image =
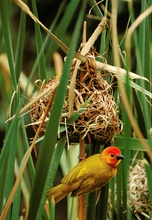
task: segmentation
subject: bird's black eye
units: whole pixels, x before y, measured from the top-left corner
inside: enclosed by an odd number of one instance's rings
[[[111,154],[111,157],[114,157],[114,154]]]

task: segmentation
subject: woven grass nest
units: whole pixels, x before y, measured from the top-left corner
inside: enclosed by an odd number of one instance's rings
[[[151,207],[148,189],[147,180],[144,164],[145,163],[144,160],[139,160],[135,166],[131,168],[130,175],[129,183],[129,187],[130,191],[129,190],[130,196],[130,204],[132,215],[132,219],[138,220],[139,219],[151,219],[151,217],[149,216],[151,212]]]
[[[111,86],[103,77],[100,71],[95,67],[97,66],[93,65],[92,66],[93,60],[91,57],[91,61],[89,58],[87,63],[83,64],[80,64],[77,74],[75,87],[74,92],[75,97],[73,101],[73,114],[81,109],[85,102],[91,97],[90,101],[87,105],[82,111],[77,120],[68,127],[68,131],[69,137],[79,137],[80,134],[82,134],[83,138],[87,138],[89,140],[95,139],[105,143],[113,139],[114,135],[121,132],[121,122],[118,118],[116,113],[117,111],[117,107],[113,97]],[[49,93],[46,94],[37,101],[31,108],[31,121],[33,125],[34,130],[36,131],[39,123],[42,119],[48,102],[51,97],[55,91],[55,85],[59,84],[59,79],[60,78],[56,77],[47,83],[43,82],[38,93],[41,94],[50,87]],[[61,124],[68,123],[69,119],[69,101],[68,97],[70,84],[73,71],[71,71],[71,74],[67,88],[67,93],[65,99],[64,105],[61,118]],[[41,130],[41,135],[44,133],[49,114],[48,114],[44,124]],[[74,69],[76,60],[73,61],[72,69]]]
[[[128,206],[130,207],[131,215],[131,219],[134,220],[145,220],[152,219],[151,216],[150,217],[152,207],[151,206],[148,188],[147,182],[147,178],[144,165],[145,163],[145,159],[141,160],[139,160],[136,164],[136,165],[130,168],[129,176],[128,191]],[[112,218],[111,210],[117,210],[117,198],[115,195],[114,208],[113,206],[110,202],[111,194],[111,189],[109,192],[108,215],[107,219],[109,220],[113,219]],[[126,213],[124,212],[122,214],[125,218]],[[115,186],[115,191],[116,189],[116,184]],[[116,195],[116,190],[115,193]],[[123,208],[123,203],[122,206]]]

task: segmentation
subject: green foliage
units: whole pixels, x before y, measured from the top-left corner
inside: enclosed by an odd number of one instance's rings
[[[46,201],[46,192],[53,185],[59,166],[65,175],[77,162],[78,152],[78,142],[73,150],[67,150],[67,137],[60,134],[67,128],[60,126],[60,119],[65,98],[67,85],[71,71],[72,60],[75,52],[80,45],[79,44],[83,23],[85,16],[88,12],[85,6],[92,7],[92,14],[103,19],[103,14],[100,9],[99,4],[95,6],[96,0],[83,1],[75,0],[67,1],[63,0],[58,7],[58,11],[50,27],[54,34],[68,46],[67,59],[63,66],[62,75],[58,87],[56,91],[49,121],[47,125],[44,137],[37,141],[38,159],[36,154],[31,154],[32,146],[28,131],[25,127],[29,121],[28,115],[20,116],[20,111],[27,102],[28,90],[36,78],[47,81],[50,76],[53,77],[55,70],[51,73],[46,72],[50,69],[50,59],[52,63],[53,53],[58,49],[58,45],[41,29],[39,24],[33,21],[35,28],[36,58],[32,62],[32,67],[30,71],[27,75],[27,81],[23,90],[21,86],[21,80],[25,48],[27,16],[25,12],[19,9],[20,19],[18,29],[16,34],[10,17],[13,10],[18,7],[11,1],[2,0],[0,8],[0,51],[7,54],[10,73],[9,77],[3,69],[0,56],[0,73],[2,100],[2,106],[6,107],[1,109],[0,129],[5,129],[5,136],[0,156],[0,211],[1,219],[18,219],[22,210],[21,204],[26,209],[27,219],[51,219],[55,219],[56,206],[52,200],[48,207]],[[148,185],[150,202],[152,206],[152,190],[151,186],[152,178],[152,168],[150,155],[152,155],[151,134],[150,132],[152,120],[151,115],[151,101],[152,95],[151,91],[152,53],[152,46],[151,42],[152,36],[152,19],[150,15],[147,15],[134,30],[130,42],[132,51],[128,51],[127,45],[125,41],[128,28],[119,37],[119,49],[118,53],[123,67],[127,72],[126,76],[118,76],[123,83],[128,101],[136,123],[141,132],[143,138],[150,151],[146,148],[138,134],[126,108],[125,102],[120,93],[121,89],[113,82],[114,97],[118,106],[118,111],[124,125],[123,133],[115,136],[115,145],[121,149],[126,158],[119,167],[117,176],[102,191],[99,199],[97,192],[92,193],[86,196],[86,202],[87,220],[100,219],[104,220],[109,219],[113,220],[118,219],[132,219],[131,207],[129,205],[130,200],[129,187],[129,182],[130,166],[135,164],[138,160],[146,158],[149,163],[145,163],[145,168]],[[111,27],[107,25],[107,29],[102,32],[100,42],[97,49],[102,55],[108,64],[115,66],[115,53],[113,49],[113,45]],[[77,213],[73,200],[68,197],[68,220],[74,219]],[[79,116],[84,110],[92,97],[91,96],[71,118],[67,126],[76,121]],[[132,4],[128,2],[128,8],[130,15],[130,26],[136,21],[134,9]],[[152,5],[152,0],[141,1],[141,10],[139,14],[144,13],[146,9]],[[129,71],[135,72],[141,76],[146,77],[147,81],[140,79],[133,80],[129,78]],[[33,0],[31,6],[34,14],[38,16],[37,2]],[[71,20],[76,17],[76,21],[72,28],[72,33],[67,35]],[[6,112],[9,108],[9,116],[15,116],[5,123],[7,116]],[[104,16],[106,16],[107,8],[111,7],[106,0]],[[7,77],[9,78],[11,87],[7,86]],[[16,50],[13,44],[14,38],[16,42]],[[135,62],[130,58],[135,56]],[[120,6],[124,3],[119,1]],[[108,78],[109,83],[112,78]],[[152,217],[152,212],[148,214]],[[112,11],[112,7],[108,10]],[[97,148],[100,148],[97,143]]]

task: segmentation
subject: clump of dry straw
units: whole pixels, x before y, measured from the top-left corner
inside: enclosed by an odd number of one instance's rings
[[[74,91],[73,110],[73,114],[81,110],[81,112],[77,120],[71,124],[68,125],[69,137],[75,136],[79,137],[81,133],[84,139],[86,136],[89,140],[94,139],[98,140],[105,143],[112,140],[115,133],[119,133],[121,130],[121,122],[118,118],[116,113],[117,109],[116,103],[114,101],[111,85],[104,79],[98,68],[94,65],[95,57],[95,51],[90,51],[86,56],[88,61],[84,64],[80,64],[77,74],[76,78],[76,82]],[[56,91],[50,89],[50,93],[44,96],[32,105],[31,114],[31,120],[33,124],[34,129],[36,132],[38,122],[41,121],[48,102],[52,95]],[[71,72],[71,76],[67,88],[67,95],[65,99],[63,110],[61,117],[61,123],[62,125],[70,121],[69,114],[69,100],[68,95],[72,76],[74,72]],[[51,89],[53,84],[58,84],[59,78],[55,78],[47,83],[43,83],[40,89],[39,93],[43,92],[50,87]],[[46,126],[46,122],[42,127],[41,131],[42,135]],[[90,98],[90,101],[84,109],[83,107]],[[75,59],[73,62],[73,68],[75,65]],[[45,121],[47,121],[49,117],[49,114],[48,117]]]
[[[111,85],[104,79],[100,68],[96,64],[96,58],[99,54],[93,49],[93,45],[97,38],[99,36],[106,26],[107,19],[103,17],[103,19],[87,42],[83,42],[82,51],[78,54],[85,56],[85,62],[81,62],[76,59],[73,60],[69,82],[67,86],[67,94],[65,100],[61,117],[61,125],[67,125],[68,127],[67,131],[70,138],[72,140],[78,137],[77,141],[80,135],[85,138],[90,142],[95,139],[105,143],[113,140],[114,134],[121,132],[121,122],[117,116],[117,107],[114,101]],[[53,91],[51,88],[48,94],[43,96],[36,102],[31,107],[31,121],[35,130],[36,132],[37,126],[42,120],[47,103],[49,99],[55,92],[55,88]],[[59,82],[59,78],[55,78],[47,83],[43,83],[38,94],[42,93],[50,87],[53,88],[53,85]],[[71,118],[74,114],[79,112],[79,116],[74,122],[70,123]],[[41,135],[45,131],[46,123],[49,117],[49,113],[45,122],[41,129]],[[105,62],[105,66],[107,65]]]
[[[135,166],[131,168],[130,172],[129,187],[129,193],[130,197],[129,199],[132,215],[132,219],[151,219],[151,217],[149,216],[151,212],[151,208],[152,208],[150,203],[149,192],[148,190],[147,179],[144,165],[145,161],[144,163],[145,160],[139,160]]]

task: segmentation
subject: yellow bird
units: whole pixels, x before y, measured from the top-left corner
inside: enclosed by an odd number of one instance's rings
[[[77,164],[61,181],[61,184],[58,185],[52,188],[47,192],[47,196],[48,200],[54,199],[55,203],[59,202],[61,200],[65,197],[66,197],[70,192],[72,197],[74,197],[95,191],[106,185],[116,174],[117,172],[117,167],[120,162],[121,159],[124,159],[124,157],[121,153],[121,152],[118,148],[114,146],[110,146],[103,150],[101,154],[96,154],[91,156]]]

